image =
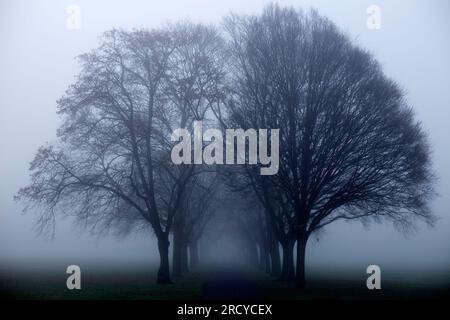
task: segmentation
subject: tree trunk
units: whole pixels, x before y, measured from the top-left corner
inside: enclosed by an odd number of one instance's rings
[[[169,247],[170,243],[167,238],[167,236],[161,236],[158,240],[158,248],[160,256],[160,265],[157,276],[157,283],[160,284],[168,284],[172,283],[171,278],[170,280],[169,258]]]
[[[257,244],[256,242],[251,240],[252,239],[247,239],[246,242],[246,246],[247,248],[246,253],[248,264],[252,267],[258,267],[258,249]]]
[[[280,276],[281,269],[281,265],[279,247],[279,243],[275,236],[274,235],[272,230],[269,230],[269,246],[271,265],[271,275],[276,277]]]
[[[266,253],[266,249],[264,245],[264,241],[260,240],[259,242],[258,240],[258,268],[263,272],[266,265],[264,260],[265,260]]]
[[[193,241],[189,244],[190,264],[190,268],[192,269],[196,269],[198,265],[199,259],[198,244],[197,240]]]
[[[270,261],[269,252],[267,244],[267,243],[263,237],[259,243],[259,249],[260,247],[259,254],[259,268],[263,271],[267,273],[270,273]]]
[[[294,264],[293,254],[293,250],[295,243],[295,241],[290,240],[286,240],[282,242],[283,256],[282,271],[279,280],[287,281],[291,281],[295,279]]]
[[[267,245],[266,244],[265,257],[265,273],[270,274],[271,272],[271,268],[270,255],[270,251]]]
[[[270,266],[271,271],[271,275],[275,277],[279,277],[281,273],[281,264],[279,246],[279,242],[274,230],[272,223],[272,218],[271,220],[270,215],[266,209],[265,214],[267,230],[268,250],[269,252],[271,265]]]
[[[182,250],[181,255],[181,271],[182,273],[186,273],[189,272],[188,261],[188,247],[187,242],[185,238],[183,238],[182,241],[181,246]]]
[[[177,277],[181,276],[182,270],[182,239],[180,229],[178,225],[174,225],[173,230],[173,254],[172,265],[173,277]]]
[[[305,255],[306,251],[307,237],[305,236],[300,236],[297,241],[297,253],[296,274],[296,288],[302,290],[304,289],[306,284],[305,277]]]

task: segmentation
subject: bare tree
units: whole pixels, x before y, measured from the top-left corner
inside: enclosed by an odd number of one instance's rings
[[[176,215],[173,231],[173,240],[174,244],[173,257],[173,276],[180,276],[184,273],[189,271],[189,262],[188,256],[190,255],[191,268],[196,268],[199,261],[198,242],[202,236],[206,226],[213,217],[217,206],[216,200],[218,196],[218,184],[215,172],[205,170],[205,171],[192,177],[187,186],[185,196],[179,209],[180,213]]]
[[[294,278],[294,262],[292,254],[292,248],[290,251],[291,255],[286,257],[283,270],[281,272],[281,265],[278,239],[287,240],[289,235],[284,229],[289,226],[284,223],[281,217],[279,222],[272,226],[270,216],[266,211],[264,202],[256,183],[252,183],[252,179],[260,174],[253,172],[256,168],[246,166],[240,167],[236,166],[232,168],[225,168],[218,171],[228,190],[225,196],[229,203],[227,207],[236,223],[237,229],[247,241],[247,252],[250,261],[254,260],[254,256],[258,256],[260,268],[274,276],[280,276],[280,279],[287,280]],[[272,210],[276,206],[276,202],[271,202]],[[255,247],[259,253],[254,255]],[[296,239],[292,238],[292,247]],[[279,234],[275,235],[274,230]]]
[[[58,102],[58,111],[64,121],[58,132],[58,144],[41,147],[31,165],[32,183],[19,191],[18,198],[24,198],[40,208],[37,224],[40,231],[54,230],[55,214],[75,217],[77,222],[94,232],[106,232],[113,229],[122,234],[150,226],[157,239],[160,259],[157,283],[170,283],[169,260],[169,234],[185,193],[186,186],[194,173],[194,166],[176,166],[171,162],[170,153],[173,142],[169,141],[173,129],[181,127],[190,128],[192,121],[200,119],[209,107],[219,97],[218,84],[222,75],[218,64],[222,41],[214,29],[199,25],[181,24],[158,30],[125,32],[116,30],[105,33],[99,48],[79,57],[82,67],[76,82]]]
[[[281,227],[297,241],[296,285],[300,289],[305,287],[305,248],[310,235],[335,221],[356,219],[381,221],[390,220],[403,229],[409,229],[417,219],[432,224],[434,220],[426,202],[433,193],[429,150],[426,137],[398,85],[383,74],[380,66],[370,54],[356,46],[327,19],[313,11],[308,14],[273,5],[266,8],[262,16],[230,17],[226,23],[229,40],[228,52],[232,86],[227,111],[216,110],[216,114],[228,115],[227,126],[238,126],[244,128],[280,128],[280,164],[278,174],[271,176],[259,176],[257,170],[246,170],[248,180],[254,184],[270,217],[275,234],[281,236],[276,223],[283,221],[287,224]]]
[[[305,249],[310,235],[337,220],[390,221],[405,230],[410,229],[417,219],[433,224],[434,218],[426,204],[433,193],[430,154],[426,137],[398,85],[384,75],[379,65],[370,54],[356,46],[329,21],[313,11],[308,14],[272,5],[266,8],[262,16],[232,17],[226,20],[227,41],[226,45],[214,29],[199,25],[181,24],[157,30],[128,32],[115,30],[105,33],[99,48],[80,57],[82,69],[76,81],[58,102],[58,112],[63,118],[56,144],[41,147],[31,165],[32,183],[19,191],[18,198],[26,199],[40,210],[36,226],[39,231],[54,233],[56,215],[73,216],[77,224],[95,233],[113,231],[123,236],[136,229],[150,229],[157,239],[160,257],[157,283],[170,283],[169,260],[169,234],[180,232],[182,262],[187,265],[187,244],[193,241],[194,228],[205,224],[189,221],[194,217],[203,217],[209,210],[206,184],[197,179],[204,169],[191,165],[176,165],[169,159],[173,143],[169,138],[175,128],[192,130],[193,122],[207,119],[211,109],[224,128],[280,129],[280,164],[276,176],[261,176],[257,166],[245,166],[224,172],[238,182],[234,191],[245,191],[260,202],[258,227],[250,234],[254,245],[269,232],[259,232],[269,226],[283,248],[283,266],[281,278],[290,279],[294,275],[293,248],[297,242],[296,284],[300,289],[305,286]],[[225,81],[227,85],[226,97],[223,89]]]
[[[264,270],[265,268],[266,257],[262,257],[261,242],[262,224],[260,220],[260,205],[252,201],[248,201],[248,198],[245,199],[239,195],[234,191],[229,191],[227,197],[228,201],[224,211],[222,214],[226,217],[226,222],[231,226],[234,231],[234,237],[238,237],[242,243],[244,260],[250,267]]]
[[[221,185],[216,173],[209,173],[207,174],[199,175],[195,177],[192,182],[191,193],[189,198],[187,207],[185,231],[187,247],[189,248],[190,267],[194,269],[198,266],[199,260],[199,254],[198,243],[203,235],[208,224],[213,219],[220,204],[223,199],[221,196]]]

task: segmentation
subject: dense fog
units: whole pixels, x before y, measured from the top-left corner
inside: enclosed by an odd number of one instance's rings
[[[117,263],[121,265],[154,262],[158,259],[156,241],[149,229],[121,238],[106,236],[98,237],[74,228],[70,219],[57,221],[54,240],[38,237],[32,227],[36,217],[32,212],[22,215],[23,204],[15,202],[13,197],[19,189],[29,182],[29,164],[40,145],[56,140],[56,130],[60,123],[56,110],[56,100],[60,98],[79,72],[79,66],[74,57],[98,46],[98,37],[105,31],[115,28],[151,28],[185,19],[210,24],[218,24],[231,12],[242,14],[259,14],[265,5],[263,1],[189,1],[105,1],[27,1],[5,0],[0,3],[0,218],[0,268],[16,266],[25,268],[48,264],[93,264]],[[450,4],[446,1],[376,1],[381,9],[381,30],[371,30],[366,27],[367,9],[373,1],[310,1],[290,0],[276,3],[307,9],[313,7],[336,23],[354,42],[370,51],[381,64],[386,75],[399,83],[429,138],[432,149],[433,170],[438,179],[436,186],[437,195],[430,206],[438,219],[434,228],[422,224],[407,234],[399,232],[389,223],[364,226],[358,221],[333,223],[318,235],[313,235],[308,243],[307,269],[320,268],[341,270],[346,268],[364,273],[367,265],[374,264],[399,273],[412,271],[422,277],[450,271],[450,173],[448,144],[450,111],[450,45],[448,36]],[[233,262],[239,254],[241,245],[227,228],[219,228],[215,225],[206,227],[206,240],[200,244],[200,250],[212,262]],[[81,9],[81,28],[74,30],[67,28],[67,7],[73,4]]]

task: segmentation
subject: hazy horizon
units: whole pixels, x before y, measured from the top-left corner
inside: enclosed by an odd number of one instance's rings
[[[31,212],[21,215],[23,204],[14,202],[13,195],[29,182],[29,165],[39,146],[56,140],[56,130],[60,122],[56,112],[56,100],[62,96],[79,71],[75,57],[99,46],[98,37],[105,31],[115,28],[151,28],[185,19],[219,25],[223,17],[232,12],[241,14],[260,13],[267,1],[225,1],[212,5],[207,1],[105,1],[19,1],[8,0],[0,2],[0,39],[2,47],[0,54],[0,181],[0,266],[20,264],[26,261],[89,261],[127,263],[151,262],[157,260],[156,243],[150,231],[118,239],[110,236],[99,238],[75,230],[69,220],[57,222],[55,239],[51,240],[38,237],[32,229],[35,216]],[[438,218],[435,229],[419,223],[417,230],[406,235],[395,230],[391,224],[372,224],[367,229],[358,222],[338,222],[327,227],[318,240],[313,236],[308,242],[307,267],[351,268],[376,264],[388,269],[430,271],[437,270],[450,271],[450,175],[448,138],[450,134],[450,43],[448,35],[450,3],[445,1],[411,1],[407,2],[377,1],[291,1],[273,2],[307,10],[312,6],[333,21],[359,45],[373,53],[382,66],[385,74],[400,84],[429,138],[432,149],[433,169],[438,179],[436,190],[439,195],[431,202],[431,208]],[[81,7],[81,30],[66,29],[66,7],[72,3]],[[381,7],[381,30],[369,30],[366,26],[367,15],[366,8],[373,3]]]

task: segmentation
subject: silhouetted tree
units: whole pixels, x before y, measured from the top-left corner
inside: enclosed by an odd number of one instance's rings
[[[185,232],[187,240],[187,245],[189,249],[190,267],[194,269],[198,266],[199,260],[199,253],[198,244],[205,231],[205,229],[210,221],[214,218],[217,209],[224,200],[221,196],[221,186],[220,181],[218,181],[216,173],[210,173],[197,176],[192,181],[193,185],[191,189],[192,191],[188,199],[186,228]]]
[[[276,189],[269,190],[270,186],[261,179],[259,168],[255,166],[234,166],[224,168],[218,171],[226,184],[232,195],[227,196],[228,200],[236,204],[232,209],[241,214],[246,214],[251,215],[244,219],[248,219],[249,223],[238,223],[238,230],[247,235],[248,240],[254,242],[257,246],[258,238],[252,233],[256,232],[263,233],[267,236],[266,242],[269,246],[267,250],[270,256],[271,270],[271,275],[278,276],[280,280],[290,281],[295,279],[295,275],[293,249],[296,241],[296,237],[292,223],[293,215],[293,211],[287,198]],[[232,125],[235,117],[239,118],[239,115],[231,114],[230,118],[226,120],[217,112],[218,118],[223,126]],[[279,244],[281,244],[283,251],[283,260],[282,264],[280,263]],[[244,206],[257,207],[258,211],[250,210]],[[249,245],[247,251],[251,253],[253,244]],[[265,222],[258,222],[261,218]],[[264,226],[265,230],[259,227]],[[230,200],[230,198],[236,199],[238,200]],[[254,204],[259,201],[259,205]],[[240,194],[241,196],[233,195]]]
[[[271,176],[259,176],[259,170],[246,170],[248,180],[254,184],[270,217],[275,234],[281,235],[277,224],[282,220],[287,234],[293,235],[297,245],[296,286],[300,289],[305,287],[305,248],[310,235],[337,220],[391,220],[397,226],[407,230],[417,219],[432,224],[434,220],[426,202],[433,193],[429,149],[425,135],[397,84],[386,77],[372,55],[356,46],[327,19],[313,11],[308,14],[273,5],[266,8],[262,16],[230,17],[226,23],[229,40],[228,50],[231,92],[226,111],[217,109],[215,114],[222,115],[227,126],[245,128],[280,128],[280,164],[278,174]]]
[[[272,228],[267,222],[266,216],[263,208],[251,188],[247,188],[240,176],[240,170],[235,170],[239,168],[227,168],[229,169],[219,170],[222,180],[226,185],[226,190],[222,191],[227,202],[225,209],[229,220],[233,221],[237,232],[245,244],[246,257],[251,266],[258,267],[265,272],[278,276],[280,272],[280,268],[279,243],[273,236]]]
[[[187,186],[184,200],[180,207],[180,214],[176,215],[173,231],[174,235],[173,266],[173,275],[179,276],[188,271],[189,262],[188,256],[190,256],[190,268],[196,268],[199,260],[198,242],[202,236],[206,226],[213,217],[218,204],[217,201],[220,185],[216,178],[215,172],[205,170],[205,172],[193,176]]]
[[[58,102],[58,112],[63,118],[63,123],[58,132],[58,144],[41,147],[31,165],[32,181],[30,185],[20,190],[18,196],[29,200],[41,209],[37,225],[41,232],[54,227],[55,215],[74,216],[76,221],[94,232],[105,232],[113,228],[124,235],[138,228],[150,226],[157,239],[160,259],[157,283],[170,283],[169,262],[169,237],[175,216],[185,195],[186,185],[196,172],[191,165],[174,165],[169,157],[173,144],[170,140],[171,133],[178,127],[191,129],[193,120],[201,120],[209,106],[220,98],[220,82],[223,75],[220,69],[222,41],[214,29],[199,25],[181,24],[157,30],[128,32],[115,30],[105,33],[99,48],[79,57],[82,69],[75,82]]]
[[[278,240],[283,249],[282,279],[292,279],[294,272],[293,248],[297,242],[296,284],[299,289],[305,286],[305,250],[310,235],[337,220],[390,221],[407,231],[419,219],[431,224],[435,221],[426,204],[433,193],[429,148],[424,134],[398,85],[386,77],[372,55],[354,45],[332,22],[313,11],[308,14],[271,5],[259,16],[233,16],[226,20],[226,44],[213,28],[189,24],[180,24],[157,30],[128,32],[115,30],[105,33],[99,48],[80,57],[82,69],[76,81],[58,102],[58,111],[63,119],[56,144],[41,147],[31,165],[32,183],[19,191],[18,198],[27,199],[39,209],[37,230],[54,232],[55,215],[73,216],[76,223],[96,233],[114,230],[123,236],[134,230],[149,227],[157,238],[160,260],[157,283],[170,283],[169,260],[169,235],[172,231],[176,245],[174,256],[180,263],[180,272],[187,269],[187,247],[191,246],[195,258],[195,244],[211,212],[211,184],[199,177],[205,174],[202,166],[173,164],[170,157],[172,147],[171,134],[177,127],[192,130],[193,121],[207,120],[210,109],[224,128],[280,129],[280,162],[277,175],[262,176],[257,165],[229,168],[217,173],[228,178],[234,192],[244,192],[235,204],[231,195],[228,200],[231,209],[237,209],[242,236],[248,238],[250,256],[258,256],[257,244],[266,270],[269,255],[274,271],[278,252]]]

